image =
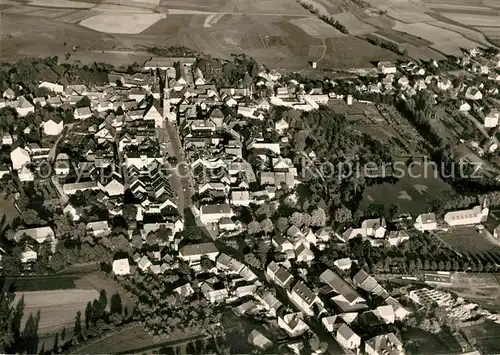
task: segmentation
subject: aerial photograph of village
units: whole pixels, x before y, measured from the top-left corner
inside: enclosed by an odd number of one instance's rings
[[[0,354],[214,354],[482,355],[500,353],[500,0],[0,0]]]

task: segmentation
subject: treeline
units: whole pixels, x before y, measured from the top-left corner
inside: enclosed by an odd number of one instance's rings
[[[57,56],[44,58],[24,58],[15,63],[3,64],[0,70],[0,91],[4,91],[10,87],[19,96],[33,93],[37,90],[39,82],[44,81],[57,82],[63,85],[76,84],[83,84],[91,87],[95,85],[101,86],[109,83],[108,73],[114,69],[113,65],[102,63],[94,63],[89,66],[85,65],[81,66],[68,64],[59,64]]]
[[[5,282],[4,278],[0,276],[0,352],[4,354],[24,353],[35,354],[38,352],[38,341],[39,343],[38,329],[40,318],[40,311],[37,312],[36,315],[30,314],[23,329],[21,329],[21,321],[24,315],[25,307],[24,296],[19,301],[15,302],[15,294]]]
[[[321,14],[319,10],[312,5],[304,2],[299,2],[300,5],[311,13],[315,15],[323,21],[328,24],[332,26],[342,33],[347,34],[349,33],[346,27],[343,25],[337,20],[335,20],[333,16],[328,16],[328,14]]]
[[[395,53],[399,55],[405,55],[405,57],[408,53],[406,49],[401,50],[399,46],[395,43],[391,41],[382,39],[378,37],[371,35],[367,35],[366,40],[371,44],[380,47]]]
[[[218,88],[230,87],[239,88],[249,88],[257,77],[260,70],[258,63],[253,58],[243,54],[231,54],[231,60],[224,60],[206,55],[199,59],[195,64],[195,68],[199,68],[204,73],[204,77],[207,82],[215,83]]]
[[[491,261],[485,263],[479,259],[460,255],[447,248],[443,247],[442,243],[433,236],[424,233],[410,232],[410,239],[399,245],[381,248],[372,246],[369,241],[358,238],[353,238],[342,248],[327,248],[321,257],[321,262],[331,268],[335,268],[334,261],[340,258],[348,257],[354,260],[359,260],[361,267],[372,273],[392,273],[417,275],[423,271],[459,271],[482,272],[491,272],[497,269],[495,264]]]

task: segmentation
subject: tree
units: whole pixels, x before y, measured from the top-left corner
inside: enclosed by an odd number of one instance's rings
[[[106,310],[108,301],[105,289],[101,289],[99,297],[99,303],[101,307],[101,310],[104,311]]]
[[[304,224],[304,217],[302,213],[298,212],[294,212],[289,218],[289,223],[299,228]]]
[[[117,313],[121,314],[123,310],[123,306],[121,296],[117,293],[116,293],[112,295],[110,302],[110,312],[113,313]]]
[[[390,205],[388,213],[388,218],[391,220],[395,218],[400,212],[400,208],[398,204],[394,203]]]
[[[73,330],[74,337],[77,339],[79,339],[80,338],[82,333],[81,318],[81,313],[79,310],[75,318],[75,322]]]
[[[35,210],[31,209],[28,209],[24,211],[22,215],[22,219],[25,224],[29,226],[42,224],[38,214]]]
[[[249,253],[244,256],[244,259],[247,264],[251,266],[259,269],[261,268],[261,264],[259,260],[253,253]]]
[[[267,218],[263,220],[260,225],[261,230],[265,233],[265,234],[267,238],[268,233],[270,233],[274,230],[274,226],[271,220],[272,219]]]
[[[203,256],[201,259],[200,263],[203,270],[208,270],[212,269],[215,265],[215,264],[211,259],[206,256]]]
[[[248,233],[251,235],[257,234],[261,232],[261,227],[260,223],[256,221],[253,221],[248,224]]]
[[[279,231],[283,233],[287,230],[289,226],[288,219],[284,217],[279,217],[276,223],[276,227]]]
[[[86,96],[83,97],[83,98],[78,101],[75,105],[76,108],[80,108],[89,107],[91,106],[91,100]]]
[[[341,206],[341,207],[335,210],[334,215],[334,219],[335,221],[340,223],[344,223],[352,221],[352,212],[346,207],[345,206]]]
[[[89,301],[86,306],[85,313],[85,326],[88,330],[90,321],[93,317],[93,314],[92,303]]]
[[[313,211],[311,215],[311,226],[316,227],[324,227],[326,222],[326,215],[324,209],[323,209],[319,207],[314,210]]]
[[[136,219],[137,212],[137,208],[135,204],[132,204],[128,203],[130,204],[125,204],[122,211],[122,215],[124,219],[128,222],[132,221]]]

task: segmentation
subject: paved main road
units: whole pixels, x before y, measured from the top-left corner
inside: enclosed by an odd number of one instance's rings
[[[184,209],[189,208],[192,202],[192,197],[194,193],[193,187],[191,181],[191,173],[188,162],[185,157],[177,126],[171,122],[165,122],[165,126],[164,131],[168,139],[168,143],[170,147],[170,154],[174,156],[177,160],[177,163],[172,165],[172,182],[173,188],[177,190],[178,196],[179,210],[183,213]]]

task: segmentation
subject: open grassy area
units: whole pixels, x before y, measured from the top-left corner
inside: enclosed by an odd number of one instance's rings
[[[399,205],[401,213],[408,213],[415,217],[426,212],[430,202],[436,199],[453,196],[455,193],[450,185],[446,183],[438,176],[437,172],[432,165],[428,165],[419,159],[422,163],[420,166],[414,165],[406,169],[403,177],[394,184],[386,183],[371,186],[365,189],[363,193],[363,198],[360,204],[360,208],[364,210],[371,204],[375,203],[384,205],[387,208],[394,203]]]
[[[38,277],[26,277],[6,278],[6,285],[12,288],[16,292],[43,291],[57,290],[64,289],[73,289],[77,287],[75,281],[79,278],[76,276],[44,276]]]

